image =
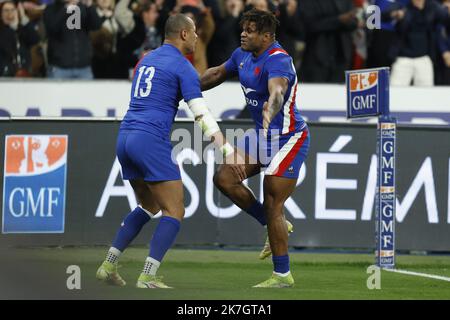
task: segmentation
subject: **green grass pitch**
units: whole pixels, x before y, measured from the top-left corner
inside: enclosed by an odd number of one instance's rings
[[[185,249],[173,249],[168,252],[159,271],[167,284],[175,288],[171,290],[137,289],[134,286],[148,251],[145,247],[131,247],[121,257],[119,272],[127,282],[127,286],[121,288],[109,286],[95,280],[95,271],[104,258],[107,247],[82,247],[80,248],[27,248],[10,250],[8,263],[4,263],[1,272],[4,286],[0,291],[0,298],[87,299],[133,299],[210,300],[273,300],[277,299],[290,300],[319,299],[450,299],[450,282],[381,271],[381,289],[368,290],[366,283],[369,276],[367,269],[374,261],[373,255],[363,254],[299,253],[295,251],[290,253],[291,267],[296,283],[295,288],[283,289],[255,289],[253,285],[268,278],[272,271],[271,259],[259,260],[257,251],[246,251],[217,249],[207,250]],[[450,256],[426,256],[398,255],[396,268],[406,270],[450,277]],[[70,275],[66,272],[69,265],[79,265],[81,273],[81,290],[67,290],[67,280]],[[24,291],[23,286],[29,289]]]

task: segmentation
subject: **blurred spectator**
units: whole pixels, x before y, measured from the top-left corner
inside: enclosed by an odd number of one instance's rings
[[[344,81],[344,72],[352,67],[352,33],[357,27],[357,23],[356,12],[354,8],[352,0],[302,0],[300,3],[300,14],[304,21],[306,36],[306,46],[301,71],[301,78],[306,82],[340,83]]]
[[[166,21],[170,14],[173,9],[173,6],[169,6],[168,1],[173,1],[171,0],[153,0],[156,5],[158,12],[158,17],[156,25],[156,27],[160,32],[162,36],[162,41],[164,41],[164,30]],[[174,1],[173,4],[175,3]]]
[[[17,8],[14,2],[10,1],[6,1],[0,4],[1,17],[0,26],[0,76],[13,77],[27,77],[31,75],[31,48],[39,42],[39,37],[34,27],[30,22],[24,11],[22,3],[18,3]]]
[[[181,7],[185,6],[196,7],[202,7],[200,8],[206,7],[210,10],[213,18],[215,22],[220,20],[221,16],[221,11],[217,0],[164,0],[163,6],[171,12],[180,12]]]
[[[275,7],[273,3],[268,0],[247,0],[246,2],[245,11],[247,11],[253,8],[264,11],[269,11],[273,12],[275,11]]]
[[[145,55],[146,53],[159,47],[162,43],[162,36],[160,30],[157,29],[157,23],[159,15],[158,11],[157,6],[154,2],[148,2],[143,6],[141,16],[144,23],[146,32],[144,41],[138,50],[138,55],[141,56]]]
[[[368,5],[368,0],[353,0],[356,11],[357,25],[357,29],[353,32],[352,36],[353,42],[353,48],[352,69],[360,69],[364,68],[366,63],[367,57],[367,42],[366,29],[365,10]]]
[[[42,18],[45,8],[49,1],[41,0],[29,0],[27,1],[22,1],[23,7],[25,10],[25,12],[31,21],[38,21]]]
[[[93,49],[92,70],[95,78],[117,78],[116,74],[117,56],[117,39],[119,31],[119,26],[117,20],[114,16],[115,5],[114,0],[97,0],[96,3],[97,7],[96,8],[97,14],[101,20],[102,26],[99,30],[92,31],[90,35]]]
[[[193,6],[187,5],[181,7],[180,12],[190,17],[194,22],[196,26],[196,32],[198,36],[196,47],[195,51],[192,57],[187,57],[193,64],[197,71],[201,74],[206,71],[208,67],[207,54],[207,47],[214,33],[215,29],[215,23],[210,8],[204,6],[203,2],[201,0],[197,6]]]
[[[240,17],[244,11],[253,8],[274,12],[280,22],[277,32],[277,39],[292,57],[302,79],[306,82],[336,83],[344,82],[344,70],[370,67],[392,66],[391,85],[417,85],[450,84],[450,0],[21,0],[16,1],[0,0],[0,76],[44,76],[48,59],[48,76],[55,78],[119,78],[128,79],[137,61],[145,54],[161,45],[165,21],[172,12],[183,12],[193,19],[197,27],[198,40],[195,54],[188,57],[201,74],[209,65],[219,65],[228,59],[234,50],[240,46]],[[364,12],[368,4],[374,4],[380,7],[382,12],[381,30],[366,30]],[[69,31],[67,20],[72,14],[66,12],[68,4],[79,4],[81,16],[81,29]],[[48,39],[48,51],[45,43],[39,39]],[[96,1],[96,7],[91,5],[91,1]]]
[[[215,66],[222,64],[228,59],[236,48],[240,46],[240,35],[241,31],[239,25],[240,17],[244,9],[244,4],[243,0],[224,0],[224,17],[220,19],[218,23],[219,27],[214,34],[213,38],[208,48],[208,60],[210,65]]]
[[[91,33],[92,44],[94,49],[94,53],[92,65],[95,78],[129,79],[130,71],[145,52],[141,49],[147,44],[142,44],[145,40],[146,30],[145,23],[155,24],[149,21],[157,18],[156,5],[152,2],[139,3],[126,0],[121,0],[114,6],[113,0],[97,0],[97,13],[102,21],[102,28]]]
[[[117,41],[117,50],[118,62],[115,68],[115,72],[118,78],[126,79],[130,79],[134,68],[140,58],[139,53],[139,49],[145,40],[146,30],[145,25],[141,17],[142,2],[133,2],[130,0],[120,0],[116,3],[115,12],[115,17],[119,25],[119,35]]]
[[[395,27],[396,21],[391,18],[390,16],[385,14],[385,13],[390,11],[393,7],[406,5],[410,0],[375,0],[374,4],[380,8],[383,16],[381,23],[381,29],[370,30],[368,34],[368,51],[367,68],[386,67],[391,66],[393,62],[392,58],[388,53],[395,40]]]
[[[158,30],[160,30],[164,40],[164,32],[163,32],[167,18],[174,13],[179,13],[182,6],[191,6],[193,7],[204,6],[210,9],[215,23],[220,20],[222,12],[218,2],[223,0],[154,0],[157,6],[159,14],[159,18],[156,26]],[[146,0],[140,0],[143,1],[148,1]]]
[[[395,61],[392,67],[391,84],[395,86],[409,86],[413,81],[414,85],[423,86],[432,86],[434,83],[433,61],[436,57],[436,32],[437,24],[441,22],[446,23],[449,18],[449,8],[441,5],[433,0],[411,0],[411,2],[404,7],[395,7],[387,13],[397,21],[396,30],[396,39],[391,50],[391,54]]]
[[[276,12],[277,17],[280,22],[277,32],[277,40],[290,55],[292,57],[297,70],[300,68],[300,56],[304,47],[304,25],[300,18],[298,6],[298,0],[279,0]]]
[[[437,29],[438,45],[438,49],[437,62],[435,68],[435,77],[437,85],[450,85],[450,22],[445,25],[440,24]],[[450,6],[450,0],[443,0],[443,3]]]
[[[63,79],[77,78],[80,79],[92,79],[93,77],[91,66],[92,50],[88,32],[101,28],[101,21],[98,16],[94,7],[91,2],[86,1],[86,5],[75,0],[55,0],[54,3],[47,6],[44,12],[44,22],[47,33],[48,41],[48,77],[52,78]],[[80,28],[69,29],[67,23],[69,17],[77,13],[67,13],[67,7],[70,5],[77,5],[80,10]]]
[[[46,39],[45,28],[43,21],[43,17],[44,11],[46,7],[47,2],[53,2],[53,0],[31,0],[29,1],[23,1],[22,3],[26,14],[30,20],[34,25],[40,39],[39,43],[31,48],[31,63],[32,61],[31,72],[33,77],[46,77],[47,72],[46,69],[46,42],[43,40]]]
[[[300,18],[297,0],[247,0],[244,12],[245,11],[255,8],[259,10],[273,12],[279,21],[279,25],[277,28],[277,39],[286,51],[290,54],[294,61],[294,64],[298,70],[300,63],[300,55],[304,47],[304,29],[303,24]]]

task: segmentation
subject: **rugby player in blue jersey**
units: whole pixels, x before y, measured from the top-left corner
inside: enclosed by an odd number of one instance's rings
[[[250,152],[252,146],[247,143],[237,143],[245,162],[246,177],[250,177],[260,173],[261,169],[265,167],[264,190],[264,203],[260,203],[249,188],[242,183],[243,179],[235,173],[234,168],[227,164],[221,165],[213,178],[215,185],[238,206],[256,219],[263,225],[267,225],[268,239],[259,258],[264,258],[272,254],[274,272],[269,279],[256,285],[255,287],[290,287],[294,285],[294,280],[290,272],[288,249],[288,233],[293,226],[286,221],[283,211],[284,203],[295,189],[300,169],[307,155],[309,147],[309,131],[296,106],[297,80],[296,72],[291,58],[275,39],[275,33],[278,22],[275,16],[269,12],[253,9],[243,14],[241,21],[241,46],[235,50],[229,59],[222,65],[208,69],[201,77],[201,90],[207,90],[220,84],[229,78],[238,75],[248,107],[256,126],[255,143],[257,147],[257,154]]]
[[[131,98],[129,108],[120,126],[116,148],[117,156],[122,167],[123,179],[129,180],[140,205],[126,216],[108,252],[105,260],[99,268],[96,275],[98,279],[114,285],[122,286],[126,284],[117,271],[117,263],[121,254],[145,225],[157,212],[162,211],[162,216],[151,240],[149,253],[136,285],[140,288],[169,288],[156,274],[164,255],[172,245],[180,228],[180,223],[185,213],[183,187],[178,164],[172,158],[172,146],[170,140],[170,132],[178,107],[178,103],[181,98],[185,100],[193,113],[196,121],[206,136],[211,138],[223,154],[227,162],[237,163],[243,161],[224,137],[206,105],[201,93],[198,74],[185,56],[194,52],[197,37],[194,21],[184,15],[179,14],[168,17],[165,27],[165,41],[162,46],[143,57],[136,67],[131,90]],[[234,173],[244,179],[245,171],[242,164],[229,164]]]

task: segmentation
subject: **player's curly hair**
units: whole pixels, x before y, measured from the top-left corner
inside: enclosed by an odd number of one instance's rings
[[[245,23],[255,22],[256,28],[257,33],[263,33],[268,32],[275,36],[276,29],[279,24],[278,20],[273,13],[256,9],[254,8],[244,13],[240,21],[240,27],[242,28]]]

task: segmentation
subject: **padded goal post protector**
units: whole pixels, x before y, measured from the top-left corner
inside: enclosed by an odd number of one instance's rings
[[[395,264],[395,214],[396,196],[395,189],[396,125],[396,120],[390,116],[389,105],[389,67],[380,68],[346,71],[347,111],[347,118],[378,117],[377,138],[376,154],[378,159],[377,164],[377,176],[376,195],[375,214],[376,218],[375,235],[375,245],[376,265],[382,268],[394,268]]]

